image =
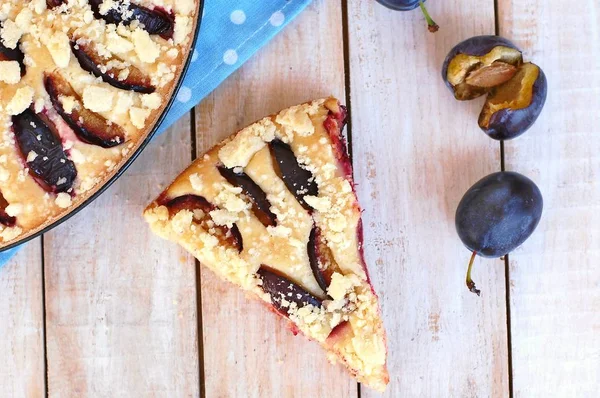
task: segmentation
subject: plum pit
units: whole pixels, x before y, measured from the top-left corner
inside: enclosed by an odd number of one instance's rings
[[[456,99],[461,100],[469,100],[485,94],[492,88],[502,84],[512,79],[515,75],[519,67],[522,63],[522,55],[520,51],[513,48],[502,46],[496,46],[483,55],[471,55],[463,53],[458,54],[448,63],[447,80],[453,88]]]

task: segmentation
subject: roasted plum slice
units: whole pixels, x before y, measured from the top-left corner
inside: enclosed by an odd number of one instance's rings
[[[310,232],[309,239],[307,246],[307,251],[310,265],[314,276],[317,282],[323,291],[326,292],[331,282],[332,275],[337,269],[337,265],[330,250],[325,241],[321,231],[318,227],[314,226]]]
[[[509,140],[522,134],[534,124],[543,109],[547,94],[547,83],[545,75],[541,68],[531,63],[525,63],[519,69],[516,75],[509,81],[493,89],[488,96],[479,118],[479,126],[490,137],[497,140]]]
[[[96,18],[105,20],[106,22],[118,25],[119,24],[129,25],[136,19],[150,35],[159,35],[167,40],[173,36],[174,28],[174,20],[173,16],[157,8],[151,9],[122,0],[115,1],[116,7],[110,8],[104,15],[100,11],[100,7],[105,0],[90,0],[89,2]]]
[[[267,198],[266,193],[246,174],[242,172],[237,173],[233,170],[220,165],[218,169],[221,175],[233,186],[240,187],[245,195],[251,200],[254,214],[264,226],[277,226],[277,221],[276,216],[270,209],[271,205]]]
[[[541,218],[543,207],[543,200],[541,192],[534,182],[528,178],[516,172],[498,172],[489,175],[477,182],[465,193],[458,206],[455,217],[456,230],[461,240],[468,249],[473,252],[467,273],[466,284],[472,292],[480,294],[471,278],[471,270],[475,256],[496,258],[506,255],[518,247],[529,238],[536,228]]]
[[[59,73],[55,72],[54,73],[46,74],[44,80],[45,87],[50,97],[53,106],[60,115],[74,132],[78,138],[87,143],[99,146],[105,148],[109,148],[122,144],[125,140],[125,133],[123,129],[116,124],[110,122],[100,115],[85,108],[80,97],[66,80]],[[68,113],[64,108],[61,101],[62,97],[69,97],[73,98],[75,102],[75,106]]]
[[[70,191],[77,176],[77,171],[73,162],[69,159],[62,146],[61,142],[47,122],[39,115],[28,109],[19,115],[12,117],[13,127],[17,144],[23,157],[26,161],[29,172],[45,190],[56,193]]]
[[[6,207],[7,208],[9,204],[0,191],[0,224],[4,224],[3,225],[8,227],[12,227],[16,225],[16,217],[12,216],[9,216],[6,211]]]
[[[24,54],[18,46],[14,49],[11,49],[5,46],[0,39],[0,61],[17,61],[19,64],[21,72],[21,76],[24,76],[26,72],[26,67],[24,61]]]
[[[449,53],[445,59],[442,69],[442,77],[445,83],[453,93],[457,100],[470,100],[488,93],[491,89],[512,79],[516,74],[522,62],[522,53],[513,43],[506,39],[496,36],[476,36],[459,43]]]
[[[160,203],[167,207],[171,216],[175,215],[182,210],[188,210],[192,212],[194,216],[194,223],[198,224],[203,229],[207,231],[218,238],[221,244],[236,248],[241,253],[243,249],[243,242],[241,234],[236,224],[233,224],[232,229],[225,226],[215,224],[210,215],[210,211],[217,210],[217,207],[201,196],[189,194],[168,200],[161,199]]]
[[[308,211],[312,211],[312,208],[304,201],[304,196],[308,195],[313,196],[318,196],[318,187],[311,172],[300,165],[290,146],[279,140],[274,140],[269,144],[272,155],[275,161],[277,173],[284,182],[289,191],[293,194],[301,205]]]
[[[52,9],[60,6],[66,2],[63,0],[46,0],[47,7],[48,9]]]
[[[98,54],[94,49],[92,44],[80,42],[71,41],[71,45],[72,51],[82,68],[114,87],[125,90],[148,94],[154,92],[155,88],[151,83],[151,79],[136,67],[132,65],[124,66],[122,61],[115,58],[105,59]],[[119,76],[125,76],[122,80]]]
[[[294,303],[300,308],[311,305],[319,309],[322,305],[322,301],[317,298],[295,283],[267,267],[263,265],[258,269],[257,274],[262,282],[261,286],[263,290],[270,295],[272,304],[277,311],[284,316],[288,316],[290,307],[289,303]]]

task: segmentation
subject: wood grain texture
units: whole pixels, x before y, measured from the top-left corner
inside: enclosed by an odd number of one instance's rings
[[[202,269],[201,277],[203,337],[206,397],[352,397],[357,395],[357,385],[341,366],[329,364],[317,343],[311,342],[300,336],[293,336],[281,320],[257,301],[251,301],[235,288],[219,280],[206,269]],[[322,0],[316,1],[275,39],[222,85],[197,108],[197,145],[199,155],[222,139],[258,119],[292,105],[332,94],[344,99],[344,75],[341,8],[339,1]]]
[[[151,233],[142,217],[142,210],[191,159],[190,120],[189,116],[182,119],[167,133],[155,140],[120,180],[97,200],[73,219],[45,236],[48,381],[49,397],[111,396],[130,397],[199,396],[199,388],[195,272],[194,261],[180,249],[163,241]]]
[[[500,169],[499,146],[479,130],[476,120],[483,101],[456,102],[439,75],[446,53],[458,42],[474,35],[494,33],[494,9],[492,0],[430,2],[429,9],[442,29],[435,35],[428,33],[420,12],[393,12],[371,1],[349,0],[349,39],[353,154],[358,194],[364,209],[366,259],[370,267],[372,279],[382,301],[385,324],[388,330],[390,381],[386,397],[494,397],[509,396],[504,266],[502,261],[478,259],[474,277],[482,291],[482,297],[473,296],[465,287],[465,273],[469,255],[455,232],[454,215],[459,201],[466,190],[481,177]],[[371,391],[363,389],[362,397],[375,396]]]
[[[597,397],[600,390],[600,84],[600,5],[597,0],[585,0],[574,5],[559,1],[526,0],[522,1],[499,0],[500,34],[514,41],[524,52],[525,58],[541,66],[547,75],[549,95],[544,111],[532,129],[519,138],[506,143],[506,168],[528,175],[538,184],[544,196],[545,206],[541,223],[531,239],[509,257],[514,383],[515,397]]]
[[[44,340],[43,319],[43,297],[41,244],[39,238],[25,245],[18,254],[0,269],[0,357],[2,361],[0,368],[0,395],[17,398],[23,397],[36,398],[45,396]]]

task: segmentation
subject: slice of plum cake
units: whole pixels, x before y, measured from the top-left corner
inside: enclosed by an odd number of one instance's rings
[[[153,231],[163,238],[177,242],[218,275],[265,301],[278,313],[289,320],[295,329],[321,344],[328,353],[329,360],[342,362],[359,381],[377,390],[384,390],[389,380],[386,364],[386,339],[377,297],[370,282],[363,256],[361,210],[354,190],[351,166],[341,132],[345,124],[346,110],[334,97],[292,107],[258,121],[222,142],[192,164],[146,209],[144,214]]]

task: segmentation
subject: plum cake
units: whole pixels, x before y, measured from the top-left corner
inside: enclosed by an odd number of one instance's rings
[[[163,238],[177,242],[218,275],[265,301],[273,310],[289,320],[293,329],[322,344],[331,360],[342,362],[359,381],[377,390],[383,390],[388,383],[386,338],[376,295],[370,282],[363,255],[361,211],[354,189],[351,167],[341,131],[345,123],[346,111],[334,97],[292,107],[255,123],[220,143],[192,164],[145,210],[144,215],[154,232]]]
[[[0,248],[40,231],[86,200],[106,181],[114,175],[142,143],[163,111],[172,95],[193,41],[199,6],[198,0],[1,0],[0,5]]]

